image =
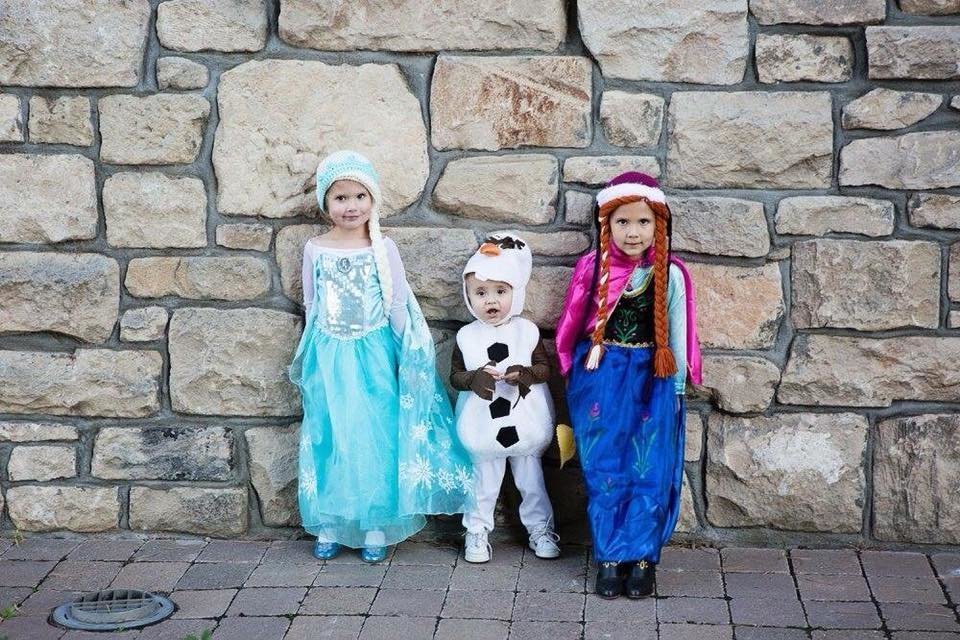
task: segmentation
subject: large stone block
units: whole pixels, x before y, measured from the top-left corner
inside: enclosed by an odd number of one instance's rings
[[[596,202],[595,197],[590,194],[572,190],[567,190],[564,195],[565,203],[565,222],[585,226],[591,226],[593,222],[594,211],[596,207]]]
[[[556,231],[540,233],[521,231],[517,233],[528,245],[534,256],[579,256],[591,247],[591,238],[585,233],[578,231]]]
[[[217,95],[220,118],[212,154],[218,182],[218,210],[224,214],[277,218],[316,214],[315,173],[319,161],[332,151],[349,147],[366,154],[375,166],[381,178],[384,216],[402,209],[418,199],[429,173],[426,132],[419,101],[411,92],[398,67],[390,64],[330,65],[315,61],[265,60],[244,63],[222,74]],[[339,87],[338,91],[318,91],[317,87]]]
[[[233,472],[233,446],[232,431],[222,427],[157,427],[143,428],[105,427],[100,430],[94,442],[91,474],[99,478],[129,480],[174,480],[215,481],[230,480]]]
[[[77,473],[76,464],[76,452],[73,446],[54,445],[42,446],[21,446],[13,447],[7,467],[8,479],[13,482],[29,480],[36,481],[46,481],[55,479],[75,477]]]
[[[907,336],[887,339],[858,338],[820,335],[809,335],[795,339],[777,394],[778,400],[785,404],[839,406],[885,407],[898,400],[954,402],[960,395],[960,372],[955,365],[960,357],[960,338]]]
[[[24,132],[23,121],[21,113],[21,101],[19,96],[12,94],[0,94],[0,142],[24,142]]]
[[[599,63],[605,78],[730,85],[743,81],[749,47],[746,0],[705,0],[701,2],[686,0],[653,0],[640,7],[629,0],[580,0],[577,4],[580,29],[585,44]]]
[[[932,227],[946,229],[960,229],[960,197],[943,194],[915,194],[908,204],[910,225],[921,227]]]
[[[146,164],[151,165],[188,164],[197,159],[203,139],[203,130],[210,112],[210,103],[199,95],[171,94],[154,94],[141,97],[129,95],[114,95],[101,98],[98,102],[102,142],[100,155],[104,162],[116,164]]]
[[[472,231],[464,229],[450,229],[427,227],[386,228],[385,234],[393,239],[398,246],[406,271],[407,279],[427,318],[469,321],[473,320],[463,301],[461,268],[451,268],[451,265],[462,265],[475,252],[479,245]],[[527,287],[527,308],[531,306],[531,287]]]
[[[157,59],[157,78],[158,86],[161,91],[171,90],[180,90],[203,89],[209,82],[209,70],[202,64],[185,58],[173,56],[167,56]]]
[[[114,174],[105,180],[103,188],[103,202],[108,243],[115,247],[182,248],[202,247],[206,245],[206,214],[207,198],[202,180],[190,177],[173,178],[156,172]]]
[[[229,52],[246,52],[258,51],[265,46],[267,37],[267,0],[171,0],[158,5],[156,27],[159,41],[166,48],[179,51],[193,51],[211,50]]]
[[[948,26],[893,26],[871,27],[866,28],[867,52],[869,63],[869,78],[874,79],[907,79],[911,80],[934,79],[948,80],[960,78],[960,25]]]
[[[0,242],[48,243],[95,238],[97,231],[97,197],[93,161],[78,155],[42,155],[0,154]]]
[[[751,12],[760,24],[766,25],[784,23],[828,25],[867,24],[883,22],[886,16],[886,0],[846,0],[826,2],[822,0],[750,0]]]
[[[652,147],[657,145],[660,137],[665,107],[665,99],[656,95],[610,90],[603,93],[600,111],[600,121],[607,141],[614,145],[626,147]]]
[[[895,207],[892,202],[865,198],[834,196],[798,196],[782,199],[778,205],[775,221],[777,234],[810,235],[819,236],[831,233],[851,233],[877,237],[891,235],[894,229]]]
[[[31,96],[29,106],[29,119],[30,141],[34,143],[68,144],[78,146],[90,146],[94,140],[91,116],[90,98],[81,96],[63,96],[56,98],[47,98],[40,96]]]
[[[687,411],[685,425],[685,447],[684,460],[687,462],[699,462],[702,456],[703,447],[702,444],[704,426],[702,417],[697,413]]]
[[[154,531],[170,531],[229,538],[240,535],[246,531],[248,525],[247,490],[239,487],[222,488],[179,487],[163,489],[134,486],[130,492],[130,528],[135,530]]]
[[[117,351],[106,349],[78,349],[72,353],[52,352],[0,351],[0,386],[4,391],[0,396],[0,413],[41,414],[115,417],[140,417],[152,415],[159,410],[159,381],[162,365],[162,356],[156,351]]]
[[[897,137],[872,138],[855,140],[843,148],[840,155],[840,184],[846,186],[877,185],[893,189],[927,189],[946,188],[960,185],[960,131],[932,131],[907,134]]]
[[[15,442],[54,441],[60,440],[65,441],[75,441],[79,438],[76,427],[62,424],[29,422],[0,422],[0,441]]]
[[[19,252],[0,252],[0,334],[24,332],[53,332],[74,336],[89,342],[104,342],[111,336],[118,314],[120,289],[119,284],[119,265],[114,259],[98,254],[81,253]]]
[[[262,427],[250,429],[245,432],[251,481],[259,499],[261,516],[264,524],[271,526],[298,526],[300,521],[298,497],[299,424],[295,424],[288,427]]]
[[[699,528],[699,524],[694,506],[692,485],[689,481],[688,474],[684,472],[683,476],[681,490],[681,501],[679,517],[676,526],[675,531],[679,533],[689,533],[695,531]]]
[[[845,328],[867,331],[875,331],[907,327],[938,328],[940,313],[940,246],[931,242],[893,240],[885,242],[870,242],[825,239],[794,243],[793,248],[792,283],[792,321],[797,328]]]
[[[591,67],[588,59],[570,56],[463,57],[441,55],[435,66],[431,86],[430,105],[433,146],[439,149],[471,149],[494,150],[524,146],[567,147],[587,147],[592,139],[591,103],[592,99]]]
[[[119,488],[113,487],[48,486],[18,486],[7,489],[6,495],[8,512],[14,527],[19,530],[39,532],[64,530],[87,533],[111,530],[118,528],[120,513]]]
[[[926,15],[941,15],[960,14],[960,0],[899,0],[900,9],[906,13]]]
[[[275,250],[277,262],[281,272],[281,284],[285,296],[302,304],[303,297],[302,284],[302,273],[303,251],[305,246],[309,239],[326,232],[329,228],[321,225],[291,225],[282,228],[277,234]]]
[[[566,36],[566,8],[562,0],[532,0],[520,3],[500,0],[478,3],[471,0],[445,0],[442,4],[431,0],[401,0],[386,6],[376,0],[361,0],[351,3],[332,3],[321,0],[282,0],[279,20],[280,38],[293,45],[323,50],[348,51],[371,50],[410,51],[528,49],[554,51]]]
[[[528,318],[543,329],[554,329],[562,311],[565,295],[571,279],[573,270],[569,267],[547,266],[538,266],[533,268],[532,276],[526,290],[526,302],[523,316]]]
[[[673,94],[670,106],[671,133],[667,161],[671,187],[830,188],[833,159],[833,120],[830,94],[823,92],[678,92]]]
[[[702,345],[708,348],[733,349],[767,349],[773,347],[785,309],[782,280],[778,265],[773,262],[762,267],[752,268],[688,263],[688,267],[697,286],[698,308],[711,310],[709,315],[699,314],[698,334]]]
[[[852,44],[848,38],[833,36],[815,36],[804,34],[758,34],[755,53],[759,81],[763,83],[794,82],[806,81],[830,83],[845,82],[852,77],[854,57]]]
[[[536,225],[551,223],[555,216],[559,182],[557,160],[551,155],[524,154],[516,155],[479,157],[454,160],[447,164],[433,192],[433,202],[439,209],[453,212],[465,217],[487,221]]]
[[[951,300],[960,301],[960,242],[952,244],[949,257],[948,294]]]
[[[716,255],[759,257],[767,255],[770,249],[770,237],[762,203],[737,199],[709,197],[676,197],[669,200],[673,219],[672,246],[674,250]]]
[[[892,130],[908,127],[926,118],[939,108],[943,101],[943,96],[937,94],[896,91],[884,88],[876,88],[850,103],[843,108],[842,123],[845,129],[863,128],[881,130]]]
[[[567,158],[563,164],[563,182],[573,182],[594,185],[603,186],[613,178],[627,171],[637,171],[649,174],[654,177],[659,177],[661,172],[659,161],[656,157],[650,156],[576,156]]]
[[[960,506],[956,499],[956,480],[960,475],[960,416],[953,414],[928,414],[915,416],[890,418],[878,422],[873,465],[874,484],[873,493],[874,535],[881,540],[907,542],[917,544],[960,544]]]
[[[164,337],[169,317],[168,311],[164,307],[154,306],[132,309],[124,312],[120,324],[120,339],[125,342],[146,342],[159,340]]]
[[[216,230],[216,241],[218,245],[230,248],[260,251],[268,251],[273,237],[273,229],[269,226],[262,224],[251,224],[240,223],[236,224],[227,224],[219,225]]]
[[[868,426],[866,418],[852,413],[824,414],[801,413],[749,418],[718,416],[711,420],[708,439],[707,488],[708,518],[713,525],[724,527],[762,526],[785,530],[854,533],[860,532],[863,514],[865,481],[863,468]]]
[[[731,413],[746,413],[763,412],[768,408],[774,396],[776,387],[780,380],[780,370],[775,364],[764,358],[752,356],[720,356],[706,355],[703,362],[703,385],[714,390],[713,398],[716,404],[721,410]]]
[[[170,360],[170,392],[174,411],[192,414],[268,416],[275,415],[286,416],[299,414],[301,409],[299,393],[287,377],[287,369],[299,341],[302,324],[298,316],[278,311],[254,308],[225,310],[189,308],[174,311],[168,333]]]
[[[140,72],[147,43],[147,32],[151,9],[148,0],[132,0],[121,2],[110,0],[63,0],[55,3],[41,2],[22,2],[6,3],[0,17],[0,85],[60,87],[83,87],[136,86],[140,80]]]
[[[228,257],[153,257],[132,259],[129,264],[124,284],[130,294],[137,297],[152,298],[175,296],[192,299],[213,299],[233,301],[253,299],[263,296],[268,292],[270,284],[270,271],[268,263],[262,259],[242,256]]]

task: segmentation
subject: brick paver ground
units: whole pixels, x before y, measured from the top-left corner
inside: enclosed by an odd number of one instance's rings
[[[475,566],[462,561],[455,546],[411,541],[397,547],[383,565],[365,565],[350,551],[324,564],[312,558],[310,541],[257,542],[178,540],[121,541],[32,538],[16,544],[0,540],[0,608],[17,615],[0,622],[0,640],[94,640],[98,639],[177,640],[211,629],[216,640],[377,640],[596,640],[960,640],[960,553],[923,553],[882,551],[669,547],[659,568],[657,597],[640,601],[600,599],[593,594],[593,564],[585,547],[567,545],[560,560],[542,561],[519,544],[497,543],[492,562]],[[114,587],[138,587],[170,595],[178,609],[171,619],[139,631],[94,634],[60,629],[46,622],[51,608],[86,591]]]

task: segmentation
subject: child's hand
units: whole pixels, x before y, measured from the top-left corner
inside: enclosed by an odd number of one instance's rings
[[[495,380],[501,380],[505,378],[496,368],[489,366],[484,366],[483,371],[489,374]]]
[[[488,401],[492,400],[495,387],[495,378],[489,373],[486,367],[481,369],[476,370],[470,385],[471,390],[481,398]]]

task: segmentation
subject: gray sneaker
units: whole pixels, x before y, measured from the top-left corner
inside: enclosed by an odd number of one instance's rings
[[[559,537],[548,523],[537,527],[531,532],[529,539],[529,546],[535,553],[538,558],[547,559],[553,559],[560,556],[560,549],[558,545]]]

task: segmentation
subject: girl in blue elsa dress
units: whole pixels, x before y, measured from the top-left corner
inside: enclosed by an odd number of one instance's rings
[[[331,230],[306,242],[303,259],[303,287],[306,325],[290,369],[290,379],[300,387],[303,403],[299,460],[299,505],[304,528],[317,537],[313,554],[319,559],[333,559],[343,546],[361,549],[361,559],[372,564],[386,559],[387,547],[411,536],[425,526],[425,514],[459,514],[468,506],[473,474],[469,457],[458,440],[449,402],[436,373],[434,344],[421,310],[409,286],[396,245],[380,233],[379,214],[381,199],[379,179],[370,161],[355,151],[339,151],[325,158],[317,168],[317,202],[333,223]]]

